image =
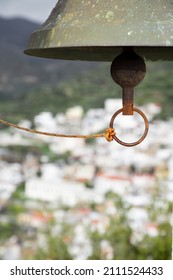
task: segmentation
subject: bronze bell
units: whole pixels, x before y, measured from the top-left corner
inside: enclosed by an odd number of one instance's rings
[[[59,0],[46,22],[36,31],[31,36],[29,46],[25,53],[34,56],[59,59],[97,61],[113,61],[111,67],[111,75],[115,82],[122,87],[122,91],[123,107],[114,114],[110,122],[110,128],[113,129],[113,123],[117,115],[121,113],[124,115],[133,115],[134,111],[141,115],[145,124],[145,130],[143,136],[137,141],[133,143],[123,143],[117,136],[113,136],[114,140],[125,146],[134,146],[140,143],[146,136],[148,132],[148,121],[145,115],[138,109],[133,107],[133,93],[134,87],[142,81],[145,75],[146,67],[144,60],[156,61],[157,60],[173,60],[173,0],[160,0],[156,1],[146,0],[141,1],[133,0]]]
[[[28,48],[24,53],[34,56],[63,59],[78,60],[101,61],[112,61],[122,51],[122,47],[131,46],[137,54],[150,61],[161,60],[173,60],[173,0],[160,0],[156,1],[146,0],[141,1],[133,0],[67,0],[59,0],[49,17],[46,21],[37,31],[32,34]]]

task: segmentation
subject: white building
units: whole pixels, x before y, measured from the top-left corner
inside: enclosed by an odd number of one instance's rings
[[[130,180],[128,177],[112,175],[110,174],[98,174],[95,179],[94,182],[95,191],[103,195],[104,196],[107,192],[111,192],[110,191],[118,194],[121,195],[127,194],[130,188]]]
[[[73,182],[61,179],[53,180],[42,178],[35,178],[31,179],[26,182],[25,191],[26,196],[30,198],[39,200],[47,202],[56,202],[61,205],[65,205],[71,207],[75,206],[76,204],[80,202],[87,201],[88,197],[87,190],[83,184],[81,183]]]
[[[95,166],[90,164],[74,164],[70,166],[67,166],[65,169],[65,177],[68,177],[69,179],[83,182],[88,181],[92,181],[94,179],[95,171]]]
[[[7,163],[3,161],[0,161],[0,182],[5,183],[13,184],[15,185],[19,184],[23,181],[22,170],[21,164],[17,163]]]

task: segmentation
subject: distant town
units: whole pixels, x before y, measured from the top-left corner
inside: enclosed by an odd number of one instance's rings
[[[117,206],[109,199],[105,199],[108,194],[116,195],[122,199],[125,206],[129,208],[127,219],[133,231],[133,243],[138,242],[146,234],[153,237],[158,235],[158,224],[152,220],[147,210],[153,203],[153,195],[157,193],[159,198],[153,207],[166,213],[168,204],[173,202],[173,119],[166,121],[158,120],[157,115],[162,111],[158,104],[151,103],[140,108],[145,112],[150,124],[148,136],[140,145],[133,147],[124,147],[113,141],[109,143],[105,138],[89,139],[72,139],[52,137],[42,135],[32,134],[12,128],[4,128],[0,130],[0,228],[14,220],[18,226],[26,229],[26,240],[21,243],[16,232],[12,234],[7,233],[7,237],[0,241],[0,259],[25,259],[32,255],[38,246],[44,247],[45,241],[43,230],[53,218],[54,222],[52,230],[56,236],[60,231],[60,225],[64,221],[72,226],[74,231],[74,237],[66,243],[70,253],[74,259],[88,259],[92,253],[92,245],[85,229],[87,224],[91,231],[96,230],[101,233],[105,232],[109,223],[109,217],[117,216]],[[121,99],[106,99],[104,108],[90,109],[85,114],[81,105],[70,108],[64,113],[60,113],[54,116],[51,112],[41,112],[32,120],[21,120],[20,125],[25,127],[47,132],[84,135],[100,133],[105,131],[114,112],[121,107]],[[115,129],[118,137],[127,142],[137,141],[143,133],[144,127],[142,118],[135,113],[134,116],[125,116],[119,115],[115,121]],[[113,259],[113,249],[107,240],[103,240],[101,246],[104,259]],[[5,211],[13,199],[17,203],[15,207],[20,206],[15,215],[11,216]],[[166,217],[171,225],[171,214]],[[160,213],[158,220],[166,219]],[[29,238],[37,232],[36,239]],[[87,205],[96,205],[93,209]],[[17,192],[19,197],[14,197]],[[46,209],[52,210],[46,213]]]

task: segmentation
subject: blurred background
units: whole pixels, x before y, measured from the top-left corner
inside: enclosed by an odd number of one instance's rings
[[[149,134],[143,143],[133,148],[125,148],[114,142],[108,143],[105,139],[89,140],[56,138],[36,135],[0,125],[0,259],[53,259],[57,260],[74,259],[114,259],[118,260],[127,259],[171,259],[172,249],[172,230],[173,172],[173,62],[147,62],[147,73],[145,79],[135,90],[135,105],[144,111],[150,122]],[[23,54],[32,31],[47,18],[57,1],[29,0],[1,0],[0,5],[0,118],[23,126],[49,132],[73,134],[87,134],[98,133],[106,129],[113,113],[121,107],[121,90],[112,80],[109,73],[110,63],[78,62],[33,58]],[[135,113],[132,117],[118,116],[115,126],[118,136],[125,141],[135,141],[142,135],[144,127],[141,119]]]

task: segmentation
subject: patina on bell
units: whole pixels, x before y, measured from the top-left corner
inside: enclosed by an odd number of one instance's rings
[[[102,61],[111,61],[122,51],[122,47],[126,47],[131,46],[137,54],[148,60],[154,61],[159,59],[164,60],[173,60],[173,0],[156,0],[158,1],[145,0],[141,1],[133,0],[59,0],[46,22],[36,31],[32,34],[28,48],[25,53],[33,56],[62,59],[77,60]]]

